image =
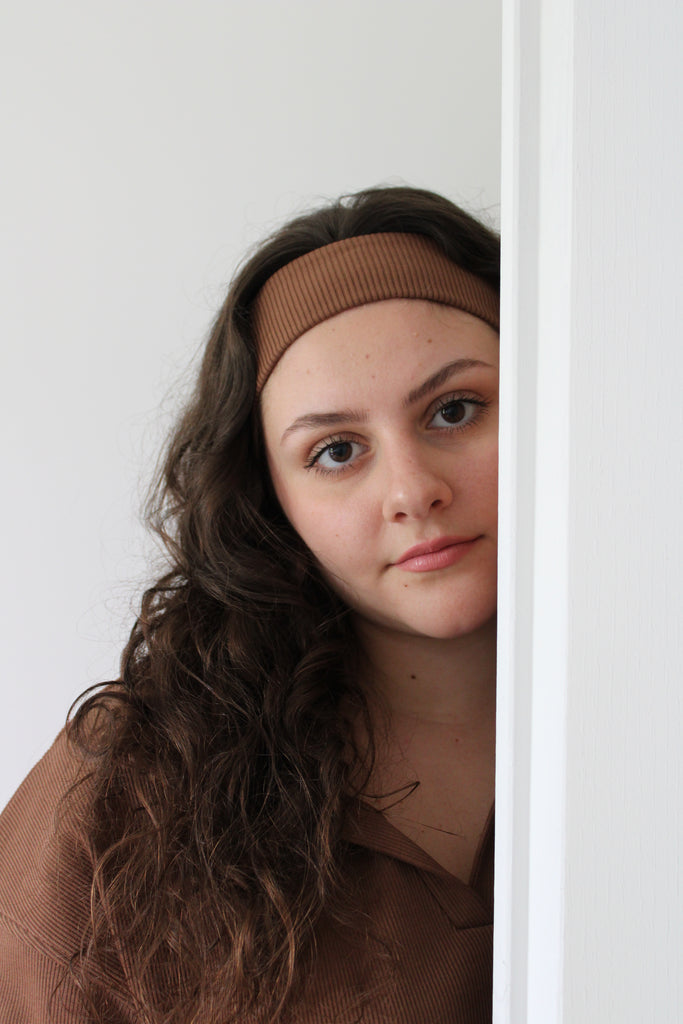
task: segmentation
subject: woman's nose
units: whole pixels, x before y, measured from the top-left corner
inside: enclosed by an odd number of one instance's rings
[[[383,513],[386,521],[398,521],[402,519],[423,519],[437,509],[447,507],[453,501],[453,495],[450,485],[438,468],[422,458],[416,453],[404,454],[391,460],[386,490],[383,503]]]

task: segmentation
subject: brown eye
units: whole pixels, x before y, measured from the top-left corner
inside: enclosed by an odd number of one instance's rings
[[[359,442],[342,438],[338,438],[330,441],[313,454],[306,468],[315,469],[324,473],[340,473],[355,464],[356,460],[366,449],[365,445]]]
[[[331,444],[326,450],[329,457],[332,461],[339,463],[345,462],[352,456],[352,444],[348,440]]]
[[[461,400],[457,400],[448,403],[441,408],[440,412],[444,420],[450,424],[456,424],[462,422],[467,416],[467,408],[466,403]]]
[[[479,399],[463,397],[448,400],[438,407],[432,416],[430,423],[431,429],[446,429],[456,427],[463,428],[475,423],[485,409],[485,402]]]

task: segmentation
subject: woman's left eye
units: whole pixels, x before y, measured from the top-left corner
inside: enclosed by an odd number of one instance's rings
[[[366,447],[359,442],[345,438],[335,438],[328,441],[312,452],[306,464],[306,468],[313,468],[324,473],[337,473],[352,464]]]
[[[468,397],[456,397],[442,402],[433,414],[429,426],[444,429],[464,427],[475,421],[482,412],[484,407],[484,402],[480,399],[476,399]]]

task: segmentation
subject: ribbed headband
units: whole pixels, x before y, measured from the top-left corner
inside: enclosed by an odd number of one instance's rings
[[[278,361],[289,346],[307,330],[345,310],[377,301],[396,298],[421,299],[441,303],[461,309],[483,320],[495,329],[499,330],[499,295],[487,282],[450,261],[434,242],[424,236],[407,233],[378,233],[345,239],[316,249],[285,265],[267,280],[254,301],[252,325],[258,356],[257,389],[259,393]]]

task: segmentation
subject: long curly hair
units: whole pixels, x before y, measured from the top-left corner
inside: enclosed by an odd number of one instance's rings
[[[81,828],[94,874],[89,927],[71,969],[95,1022],[111,1022],[121,1004],[146,1024],[224,1024],[228,1021],[274,1022],[282,1020],[315,953],[315,929],[323,914],[343,916],[348,887],[341,827],[348,805],[367,783],[373,763],[372,725],[358,673],[360,656],[347,608],[324,581],[314,559],[282,513],[269,482],[255,394],[255,352],[250,330],[250,307],[262,284],[280,267],[311,250],[346,237],[389,231],[412,232],[433,238],[449,258],[499,288],[499,240],[495,233],[449,201],[429,191],[389,186],[360,192],[294,219],[259,247],[236,275],[208,340],[194,392],[170,439],[148,509],[149,522],[166,547],[169,570],[146,593],[123,655],[120,681],[87,692],[69,721],[69,736],[87,755],[90,771]]]

